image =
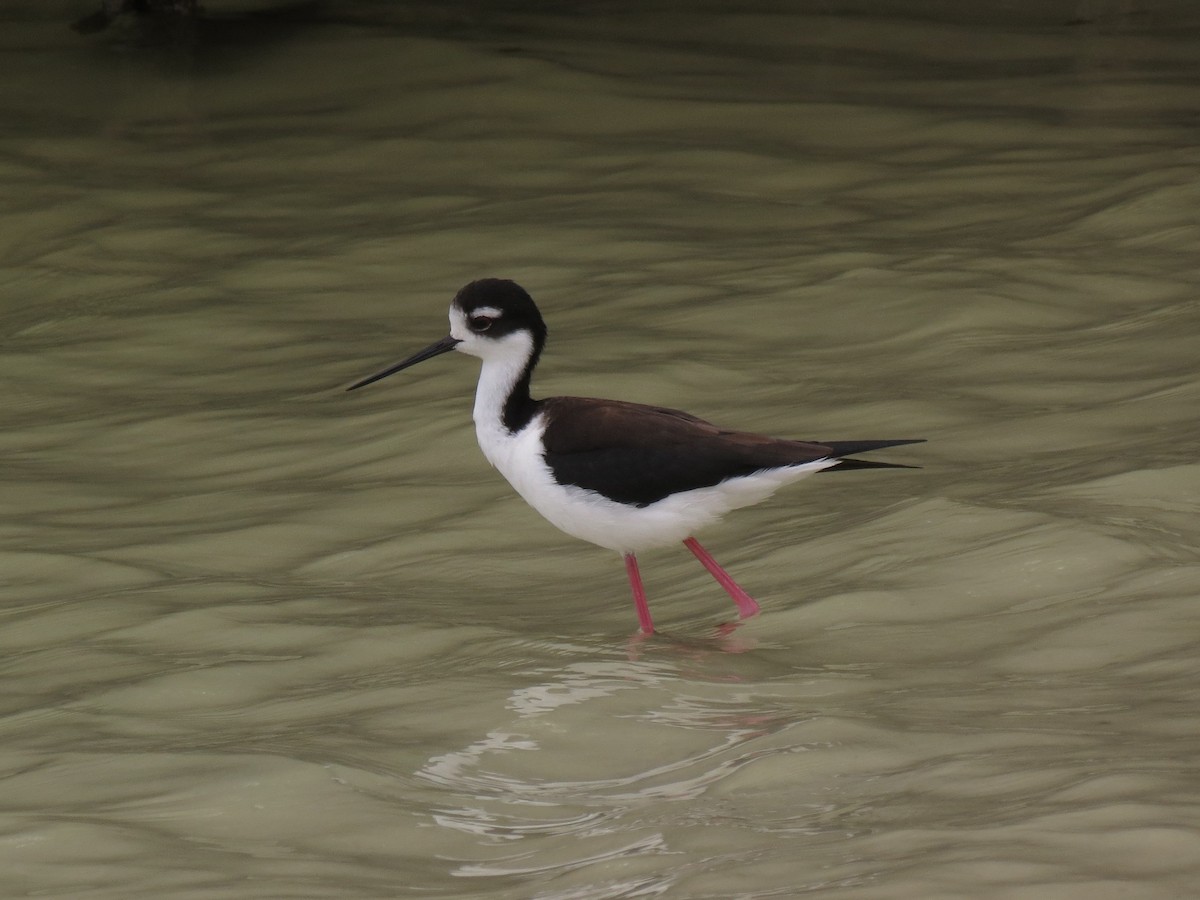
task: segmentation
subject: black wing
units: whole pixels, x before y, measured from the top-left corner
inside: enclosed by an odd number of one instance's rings
[[[617,502],[644,507],[677,492],[715,485],[727,479],[768,469],[805,463],[912,442],[908,441],[810,442],[779,439],[757,434],[721,429],[699,418],[677,410],[618,401],[559,397],[541,401],[538,409],[546,418],[544,458],[559,483],[574,485],[597,492]],[[889,465],[848,459],[837,467],[873,467]]]

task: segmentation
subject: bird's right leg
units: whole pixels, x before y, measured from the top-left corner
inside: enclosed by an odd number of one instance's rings
[[[636,558],[633,552],[623,554],[627,574],[629,578],[641,631],[647,634],[653,634],[654,628]]]

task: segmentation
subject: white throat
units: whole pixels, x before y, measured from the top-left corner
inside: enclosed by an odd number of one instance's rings
[[[488,340],[484,353],[475,354],[482,356],[482,364],[476,392],[473,414],[479,444],[490,461],[495,465],[494,448],[512,436],[502,421],[504,408],[516,384],[520,380],[532,351],[532,339],[528,332],[519,331],[498,340]],[[476,348],[464,348],[467,353]]]

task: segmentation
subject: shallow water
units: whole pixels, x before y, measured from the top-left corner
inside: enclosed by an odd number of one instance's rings
[[[79,6],[13,5],[1,55],[0,234],[2,592],[0,596],[0,868],[9,897],[491,897],[1168,898],[1192,896],[1200,873],[1200,585],[1196,251],[1200,244],[1194,12],[1185,4],[1006,7],[974,22],[934,2],[903,19],[869,5],[826,4],[810,15],[765,2],[741,12],[609,4],[589,12],[352,3],[248,30],[244,22],[173,51],[65,29]],[[441,336],[452,292],[484,274],[516,278],[538,297],[552,329],[540,392],[608,395],[684,408],[728,426],[818,439],[928,437],[887,457],[922,469],[820,476],[732,516],[704,542],[765,607],[762,616],[729,630],[730,603],[682,547],[642,558],[659,635],[640,641],[619,558],[549,528],[481,460],[469,420],[474,361],[446,357],[349,396],[345,384]]]

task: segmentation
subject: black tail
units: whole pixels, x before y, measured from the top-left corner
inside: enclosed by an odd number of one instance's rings
[[[830,454],[839,458],[839,463],[822,471],[835,471],[855,469],[884,468],[920,468],[915,466],[846,458],[851,455],[891,447],[924,442],[924,439],[907,439],[903,440],[843,441],[825,442],[818,442],[834,451]]]

